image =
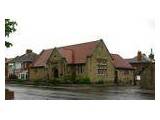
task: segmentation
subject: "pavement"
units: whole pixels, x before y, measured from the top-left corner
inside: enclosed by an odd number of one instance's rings
[[[6,88],[10,90],[14,91],[15,100],[153,100],[155,99],[155,95],[153,90],[148,90],[142,89],[136,86],[103,86],[81,85],[77,85],[57,86],[51,86],[53,87],[41,86],[37,87],[30,85],[26,85],[10,84],[6,84]]]

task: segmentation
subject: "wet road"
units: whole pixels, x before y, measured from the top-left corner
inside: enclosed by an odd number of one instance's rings
[[[155,97],[152,91],[148,90],[143,90],[137,87],[123,87],[117,86],[112,87],[92,86],[88,85],[74,86],[66,86],[68,87],[57,86],[50,88],[41,88],[29,86],[15,85],[11,84],[7,84],[6,87],[7,88],[15,92],[15,99],[18,100],[154,100],[155,98]]]

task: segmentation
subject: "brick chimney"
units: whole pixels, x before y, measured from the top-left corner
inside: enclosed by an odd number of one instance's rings
[[[142,59],[142,55],[141,51],[138,51],[137,56],[137,61],[141,61]]]
[[[26,54],[31,53],[32,53],[32,50],[31,49],[27,49],[26,52]]]

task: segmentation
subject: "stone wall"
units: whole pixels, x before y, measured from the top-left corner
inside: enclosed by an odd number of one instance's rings
[[[128,84],[132,84],[134,79],[134,70],[122,69],[117,69],[118,77],[118,82],[121,83]]]
[[[52,80],[57,77],[59,78],[65,75],[67,71],[66,72],[67,68],[67,65],[65,60],[60,54],[56,48],[55,48],[52,53],[49,59],[48,60],[47,64],[48,68],[49,80]]]
[[[101,40],[97,46],[97,47],[94,51],[92,56],[88,57],[87,62],[86,68],[87,74],[93,83],[94,82],[102,81],[107,82],[113,82],[114,80],[114,70],[115,70],[113,65],[111,61],[112,61],[112,59],[109,52],[106,47],[104,43]],[[106,60],[106,72],[103,74],[98,74],[97,71],[97,66],[98,64],[97,60],[99,59]]]
[[[43,67],[38,67],[36,68],[31,68],[29,71],[29,79],[32,80],[47,80],[48,78],[48,71]]]
[[[144,70],[141,75],[141,80],[140,84],[142,88],[149,89],[155,89],[155,63],[148,63],[148,65]]]

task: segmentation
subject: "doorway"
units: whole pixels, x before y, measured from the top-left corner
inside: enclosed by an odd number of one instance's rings
[[[58,78],[59,76],[58,69],[56,68],[53,69],[54,74],[54,78]]]
[[[118,84],[118,71],[116,69],[115,74],[115,78],[114,83],[117,84]]]

